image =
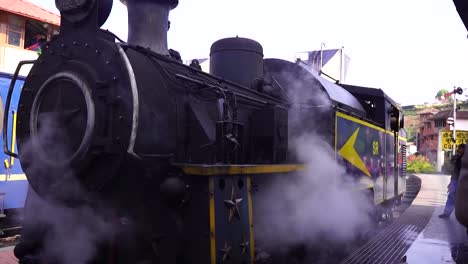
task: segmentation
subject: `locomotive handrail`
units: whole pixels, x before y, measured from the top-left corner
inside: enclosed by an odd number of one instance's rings
[[[28,64],[33,64],[37,61],[35,60],[24,60],[26,61],[21,61],[19,62],[14,74],[12,77],[8,92],[6,101],[5,105],[5,109],[4,113],[7,113],[4,115],[3,124],[3,145],[4,153],[12,157],[17,158],[19,158],[17,154],[13,152],[15,150],[10,150],[8,144],[8,128],[7,130],[9,120],[8,115],[12,96],[15,84],[22,66]]]

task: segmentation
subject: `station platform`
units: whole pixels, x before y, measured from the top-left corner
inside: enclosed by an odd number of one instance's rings
[[[421,179],[421,189],[409,207],[389,225],[366,243],[347,257],[342,263],[350,264],[354,263],[365,264],[377,263],[402,264],[424,264],[428,263],[461,264],[468,263],[468,237],[465,228],[458,223],[453,213],[449,219],[444,219],[437,217],[443,211],[447,197],[447,186],[450,180],[449,175],[433,175],[417,174],[416,176]]]
[[[10,247],[8,247],[0,248],[0,264],[18,264],[18,259],[14,256],[13,251],[14,247],[12,246]]]

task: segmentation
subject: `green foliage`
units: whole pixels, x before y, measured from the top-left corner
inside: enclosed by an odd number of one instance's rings
[[[431,164],[427,158],[428,157],[420,156],[413,155],[408,157],[407,166],[407,172],[414,173],[434,173],[437,171],[436,170],[433,164]]]
[[[416,137],[418,132],[418,128],[416,127],[407,127],[409,128],[405,128],[405,130],[407,133],[407,141],[410,142],[414,142],[416,141]]]
[[[442,96],[446,94],[447,93],[449,93],[449,91],[445,89],[442,89],[438,91],[435,98],[441,97]]]

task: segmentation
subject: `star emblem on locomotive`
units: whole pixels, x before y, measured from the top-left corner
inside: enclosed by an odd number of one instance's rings
[[[222,262],[224,262],[228,259],[230,255],[230,251],[232,250],[232,247],[227,244],[229,243],[225,242],[224,247],[219,251],[223,254],[222,257]]]
[[[228,223],[231,223],[234,217],[240,220],[240,213],[239,206],[243,200],[243,198],[236,198],[234,187],[232,187],[232,189],[231,196],[229,200],[224,200],[224,204],[227,208],[229,212]]]
[[[242,255],[246,254],[248,249],[249,249],[249,242],[247,239],[246,241],[243,235],[242,238],[240,245],[241,251],[241,255]]]

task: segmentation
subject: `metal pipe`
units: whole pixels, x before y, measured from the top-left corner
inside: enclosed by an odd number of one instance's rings
[[[344,64],[344,55],[343,51],[344,47],[343,46],[340,50],[340,83],[343,83],[344,76],[343,75],[344,67],[343,62]]]
[[[325,45],[322,41],[321,46],[320,60],[319,75],[322,73],[323,61],[323,48]]]
[[[453,134],[452,134],[454,142],[453,145],[453,155],[457,154],[456,153],[456,119],[456,90],[455,92],[456,87],[454,87],[453,98]]]

